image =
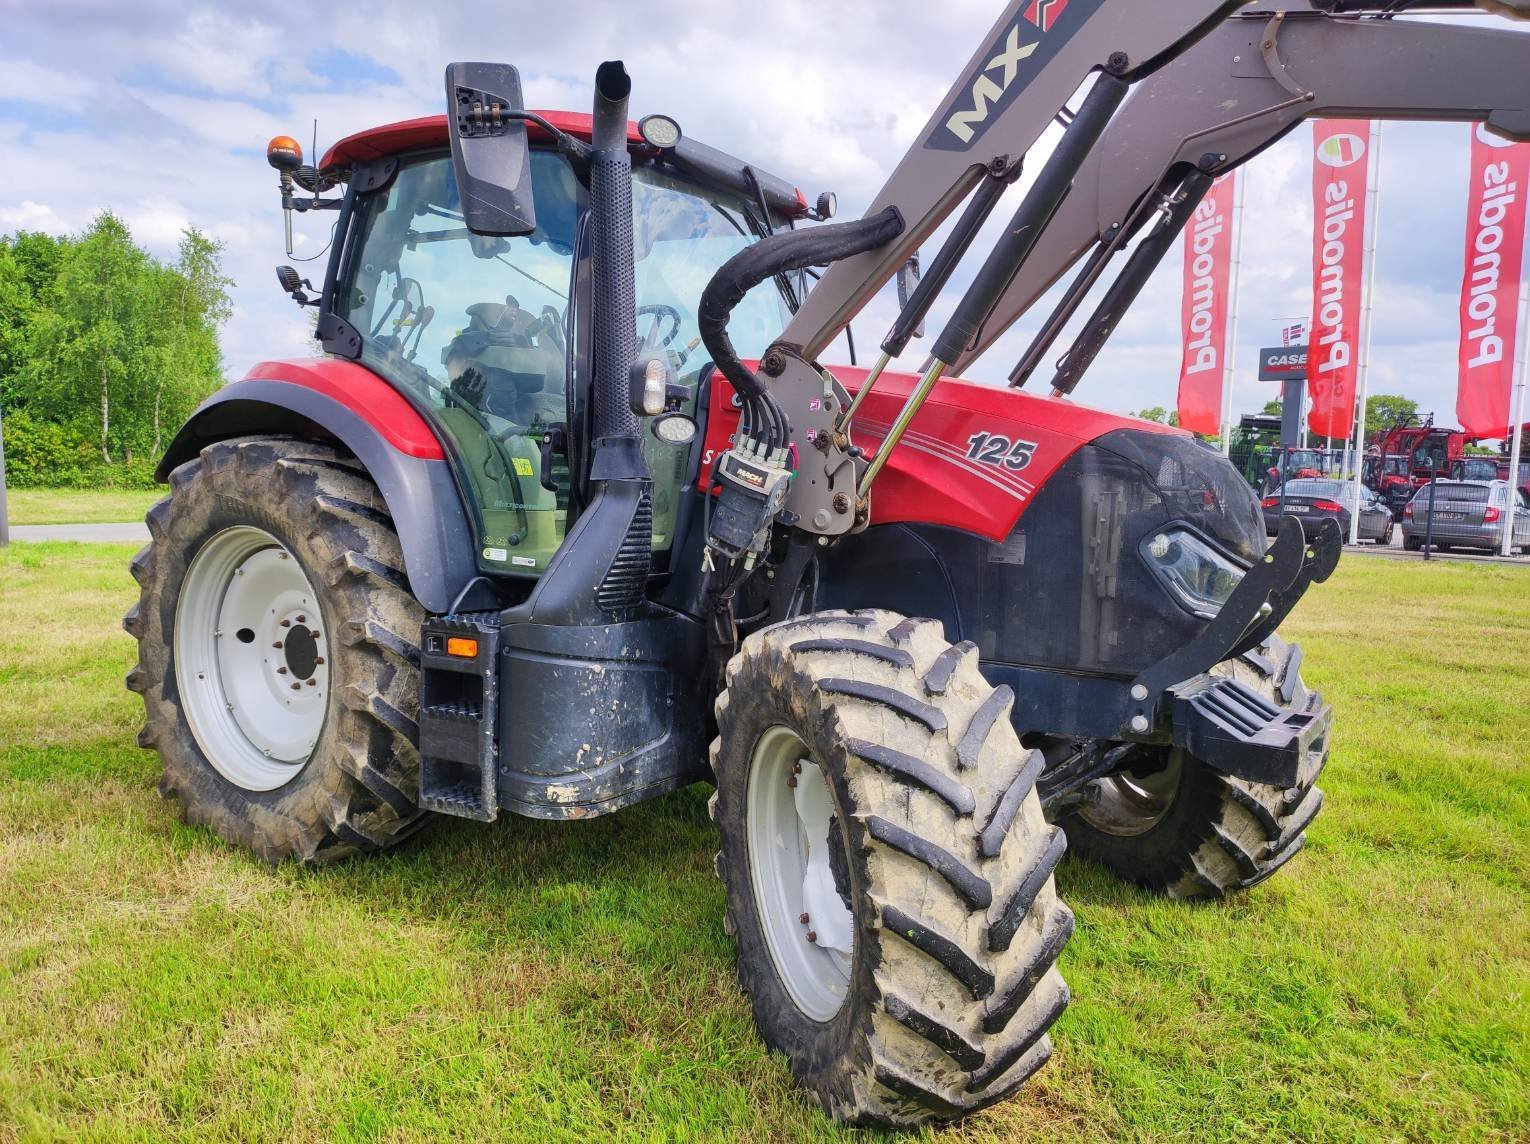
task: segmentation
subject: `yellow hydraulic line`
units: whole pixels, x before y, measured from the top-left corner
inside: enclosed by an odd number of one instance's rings
[[[860,389],[839,421],[837,428],[847,433],[854,416],[891,360],[891,354],[883,352],[870,371]]]
[[[896,446],[937,382],[948,367],[946,363],[937,359],[932,362],[924,374],[914,392],[910,395],[863,474],[858,489],[858,494],[863,497],[868,495],[871,483],[885,465],[892,451]]]

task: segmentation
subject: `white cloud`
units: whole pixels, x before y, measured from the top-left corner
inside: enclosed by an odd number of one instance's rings
[[[12,207],[0,206],[0,230],[7,231],[28,230],[59,234],[67,233],[71,228],[50,206],[27,199]]]

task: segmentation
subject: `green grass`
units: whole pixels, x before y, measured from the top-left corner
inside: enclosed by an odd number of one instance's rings
[[[165,488],[140,490],[111,488],[91,490],[73,489],[10,489],[7,494],[9,519],[12,525],[87,523],[124,523],[142,521],[149,506],[166,494]]]
[[[155,793],[155,758],[132,744],[142,711],[120,684],[133,652],[117,621],[133,595],[125,546],[17,545],[0,555],[0,1136],[297,1139],[847,1138],[796,1095],[784,1064],[761,1050],[734,979],[701,788],[606,818],[575,824],[438,822],[400,852],[320,870],[268,867],[179,822]],[[1524,1139],[1530,1120],[1530,608],[1530,574],[1497,566],[1351,561],[1304,602],[1288,627],[1306,646],[1306,676],[1337,705],[1336,749],[1324,782],[1329,798],[1303,853],[1274,880],[1229,903],[1187,907],[1155,900],[1074,862],[1058,878],[1080,924],[1061,964],[1076,998],[1056,1029],[1057,1056],[1016,1098],[940,1139]]]

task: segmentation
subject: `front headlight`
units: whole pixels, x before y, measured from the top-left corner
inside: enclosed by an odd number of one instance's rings
[[[1214,618],[1245,574],[1245,569],[1194,533],[1184,528],[1172,528],[1149,535],[1141,545],[1142,557],[1153,573],[1179,603],[1196,616],[1207,619]]]

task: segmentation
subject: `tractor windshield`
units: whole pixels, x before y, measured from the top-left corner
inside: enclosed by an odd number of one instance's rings
[[[536,575],[545,567],[565,535],[572,479],[564,458],[544,446],[570,423],[568,305],[579,215],[586,195],[565,161],[553,151],[534,150],[531,155],[537,230],[519,238],[491,238],[470,233],[463,221],[450,159],[444,154],[405,160],[387,188],[362,197],[338,308],[363,336],[362,362],[423,402],[447,436],[467,487],[478,532],[480,565],[489,572]],[[699,339],[696,311],[703,288],[719,265],[755,239],[741,203],[640,165],[634,175],[634,234],[639,342],[668,353],[675,375],[693,391],[709,358]],[[690,449],[664,445],[644,432],[644,445],[655,480],[654,548],[669,548]],[[736,311],[729,330],[742,353],[756,357],[785,325],[787,315],[774,287],[757,288]]]

